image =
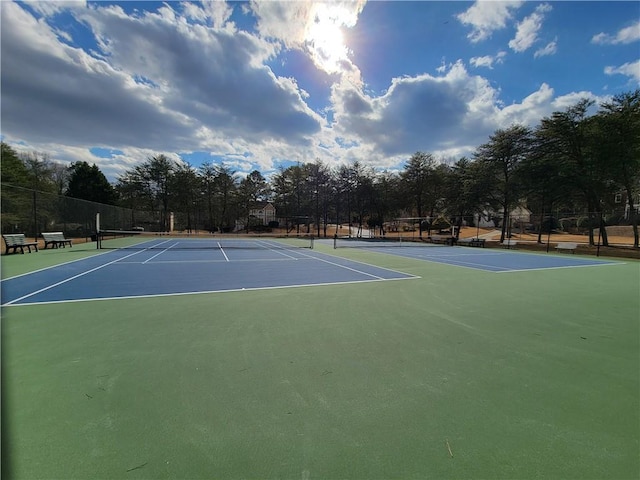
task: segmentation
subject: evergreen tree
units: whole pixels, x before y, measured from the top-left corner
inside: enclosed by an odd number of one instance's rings
[[[66,196],[104,204],[115,205],[118,198],[116,191],[96,165],[90,165],[85,161],[81,161],[73,164],[68,168],[69,174],[68,187],[67,185]]]
[[[4,142],[0,142],[0,177],[2,182],[13,185],[27,188],[31,186],[29,177],[29,173],[24,163],[13,148]]]

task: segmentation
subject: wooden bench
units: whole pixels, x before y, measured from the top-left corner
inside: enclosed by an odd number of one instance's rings
[[[561,242],[556,245],[556,250],[559,251],[570,251],[571,253],[575,253],[576,247],[577,249],[578,244],[573,242]]]
[[[517,242],[516,240],[508,239],[506,240],[505,240],[500,244],[505,248],[515,248],[516,244],[517,246]]]
[[[455,244],[456,243],[456,239],[452,236],[433,235],[427,238],[431,243],[433,243],[451,245],[451,246]]]
[[[485,239],[475,238],[467,238],[463,239],[458,239],[456,244],[460,245],[474,247],[480,247],[484,248],[485,246]]]
[[[6,248],[5,254],[8,254],[11,249],[16,254],[19,248],[21,253],[24,254],[24,249],[26,246],[30,254],[31,252],[31,247],[34,247],[37,253],[38,249],[37,242],[27,242],[24,234],[3,234],[2,236],[5,242]]]
[[[71,248],[72,244],[72,240],[65,238],[63,232],[43,232],[42,236],[44,240],[44,250],[50,245],[54,248],[59,248],[61,245],[64,249],[67,243]]]

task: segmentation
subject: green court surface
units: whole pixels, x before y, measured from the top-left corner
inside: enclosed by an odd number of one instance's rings
[[[420,276],[412,280],[176,296],[7,307],[2,310],[2,444],[3,478],[117,479],[637,479],[640,471],[640,263],[633,260],[611,266],[495,273],[351,249],[336,251],[317,245],[322,251]],[[71,249],[2,257],[3,278],[96,252],[76,245]]]

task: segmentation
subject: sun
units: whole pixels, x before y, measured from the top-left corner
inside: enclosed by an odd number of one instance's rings
[[[307,23],[305,31],[305,43],[314,62],[318,67],[330,74],[339,73],[343,70],[342,65],[348,58],[349,51],[345,43],[343,28],[352,26],[352,15],[339,5],[331,4],[315,4]]]

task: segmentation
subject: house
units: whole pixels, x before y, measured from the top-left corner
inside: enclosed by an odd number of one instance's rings
[[[629,201],[626,190],[622,190],[614,195],[614,211],[620,214],[625,219],[630,219],[631,208],[635,209],[636,213],[640,213],[640,194],[636,194],[633,203],[633,208]]]
[[[249,211],[249,217],[253,217],[257,219],[259,224],[266,225],[273,221],[276,221],[276,210],[271,202],[259,202],[251,207]]]
[[[497,228],[501,227],[502,221],[502,211],[490,212],[486,211],[479,215],[478,214],[474,215],[474,220],[476,224],[483,228]],[[517,206],[510,211],[509,216],[512,224],[527,224],[531,222],[531,211],[525,207]]]
[[[271,202],[259,202],[250,207],[248,214],[248,218],[238,219],[235,222],[234,232],[245,230],[247,227],[246,222],[249,221],[249,226],[253,228],[258,225],[268,226],[270,222],[277,221],[276,216],[276,210]]]

